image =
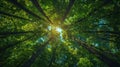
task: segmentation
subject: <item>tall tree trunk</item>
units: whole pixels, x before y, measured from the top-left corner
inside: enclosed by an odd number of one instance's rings
[[[84,42],[82,42],[82,41],[77,39],[76,41],[78,42],[80,46],[81,46],[87,50],[91,53],[95,55],[96,55],[96,57],[105,63],[110,67],[120,67],[120,63],[119,63],[113,58],[108,57],[106,54],[98,50],[93,47],[90,46]],[[110,54],[109,56],[111,56]]]
[[[40,31],[23,31],[15,32],[17,31],[13,32],[0,32],[0,36],[3,35],[3,36],[10,35],[15,35],[20,34],[33,33],[40,33]]]
[[[52,54],[52,56],[49,64],[48,67],[52,67],[52,63],[55,62],[55,58],[56,52],[57,47],[54,47]]]
[[[88,33],[108,33],[120,36],[119,32],[120,34],[120,31],[83,31],[81,32]]]
[[[0,47],[0,52],[4,52],[6,49],[16,46],[16,45],[28,40],[32,38],[33,36],[34,35],[30,36],[20,41],[18,41],[14,43],[7,44],[7,45],[1,48]]]
[[[42,46],[38,48],[36,52],[32,54],[31,58],[30,58],[21,66],[24,67],[29,67],[33,64],[31,63],[35,63],[34,62],[39,55],[41,55],[41,54],[49,42],[50,41],[53,39],[51,38],[46,42],[42,45]]]
[[[75,1],[76,0],[70,0],[70,1],[67,8],[66,9],[66,10],[63,17],[62,18],[61,22],[62,24],[65,20],[71,9]]]
[[[13,17],[19,19],[30,21],[33,21],[22,17],[21,17],[14,15],[7,13],[3,11],[0,11],[0,14],[5,15],[11,17]]]
[[[94,9],[90,12],[84,17],[79,19],[76,21],[75,22],[75,23],[79,23],[84,20],[85,20],[93,14],[94,14],[98,11],[103,7],[110,3],[112,0],[103,0],[103,4],[102,4],[96,8]]]
[[[32,2],[36,7],[39,11],[40,12],[42,13],[51,24],[53,24],[53,23],[45,13],[41,7],[38,2],[38,0],[31,0]]]
[[[39,19],[40,20],[44,20],[45,22],[45,20],[31,11],[25,7],[21,5],[21,4],[16,1],[18,0],[7,0],[18,7],[22,9],[27,13]]]

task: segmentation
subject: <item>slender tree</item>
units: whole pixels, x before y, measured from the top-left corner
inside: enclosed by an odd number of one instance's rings
[[[45,20],[31,11],[29,10],[25,7],[19,3],[15,0],[7,0],[18,7],[22,9],[27,13],[39,19],[40,20],[44,20],[45,22]]]
[[[74,4],[75,0],[70,0],[70,1],[67,8],[66,9],[66,10],[62,18],[61,22],[63,23],[65,20],[71,9]]]
[[[33,64],[31,63],[35,63],[34,62],[39,55],[41,55],[41,54],[49,42],[50,41],[53,39],[51,38],[46,42],[42,45],[42,46],[37,49],[35,53],[32,54],[31,58],[26,61],[22,66],[23,67],[29,67]]]
[[[7,13],[3,11],[0,11],[0,14],[5,15],[11,17],[12,17],[23,20],[31,21],[33,21],[22,17],[21,17],[14,15]]]
[[[26,38],[19,41],[8,44],[5,46],[1,48],[0,47],[0,52],[4,52],[6,49],[11,48],[12,48],[18,44],[19,44],[32,38],[33,36],[33,35]]]
[[[109,58],[111,57],[106,56],[106,54],[100,51],[99,51],[93,47],[89,46],[87,46],[89,45],[84,42],[82,42],[82,41],[77,39],[77,41],[79,44],[81,46],[87,50],[91,53],[95,55],[96,55],[97,59],[98,57],[99,59],[107,64],[108,64],[109,67],[119,67],[120,66],[120,62],[119,64],[115,59]]]
[[[42,15],[44,15],[48,21],[52,24],[54,23],[50,20],[50,19],[45,13],[41,7],[38,2],[38,0],[31,0],[32,2],[36,7],[39,11],[40,13],[41,11]]]

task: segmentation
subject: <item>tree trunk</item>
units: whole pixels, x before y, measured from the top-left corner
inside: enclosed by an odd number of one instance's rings
[[[5,45],[7,46],[5,46],[1,48],[0,47],[0,52],[3,52],[7,49],[15,46],[16,45],[28,40],[32,38],[34,36],[29,36],[29,37],[24,39],[20,41],[17,41],[17,42],[10,44],[12,43]]]
[[[62,18],[61,22],[62,24],[65,20],[71,9],[75,1],[76,0],[70,0],[70,1],[67,8],[66,9],[64,16]]]
[[[45,22],[45,20],[31,11],[23,6],[15,0],[7,0],[18,7],[22,9],[29,14],[39,19],[40,20],[44,20]]]
[[[42,13],[51,24],[53,24],[53,23],[45,13],[41,7],[38,2],[38,0],[31,0],[32,2],[36,7],[39,11],[40,12]]]
[[[30,21],[33,21],[22,17],[21,17],[14,15],[1,11],[0,10],[0,14],[5,15],[11,17],[13,17],[19,19]]]
[[[42,46],[38,48],[36,52],[32,54],[31,58],[30,58],[21,66],[24,67],[29,67],[33,64],[31,63],[35,63],[34,62],[39,55],[41,55],[41,54],[49,42],[50,41],[53,39],[51,38],[46,42],[42,45]]]
[[[87,50],[91,53],[95,55],[96,55],[96,57],[105,63],[110,67],[120,67],[120,63],[119,63],[114,59],[109,57],[105,54],[102,52],[98,50],[93,47],[92,47],[85,43],[77,39],[76,41],[81,45],[79,46],[81,46]]]

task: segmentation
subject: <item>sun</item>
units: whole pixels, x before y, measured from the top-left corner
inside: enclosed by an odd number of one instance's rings
[[[63,30],[59,27],[53,26],[48,26],[48,30],[50,31],[53,30],[55,32],[62,33]]]
[[[62,32],[62,29],[58,27],[56,27],[56,31],[60,33]]]

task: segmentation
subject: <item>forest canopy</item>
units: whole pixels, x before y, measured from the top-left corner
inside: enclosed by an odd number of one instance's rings
[[[0,0],[0,67],[120,67],[120,13],[120,0]]]

